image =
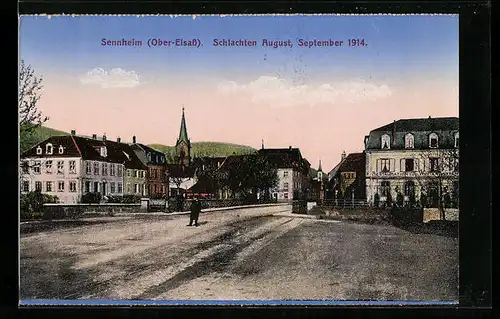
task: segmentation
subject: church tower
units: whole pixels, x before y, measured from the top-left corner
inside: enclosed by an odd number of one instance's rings
[[[184,108],[183,106],[182,111],[182,115],[180,131],[179,136],[177,140],[175,148],[176,158],[177,164],[183,165],[185,166],[189,166],[191,161],[191,155],[190,153],[191,149],[191,145],[190,140],[188,136],[185,119]]]
[[[323,180],[323,173],[321,165],[321,159],[319,162],[319,167],[317,173],[317,177],[318,181],[322,182]]]

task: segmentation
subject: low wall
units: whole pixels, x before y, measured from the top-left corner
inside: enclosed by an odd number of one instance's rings
[[[263,204],[273,204],[278,202],[276,201],[250,201],[235,199],[201,199],[200,201],[203,209],[230,207],[241,206]],[[168,205],[168,211],[173,212],[182,212],[189,211],[191,208],[192,199],[186,199],[180,203],[176,200],[169,200]]]
[[[45,219],[60,218],[74,218],[82,216],[85,214],[90,214],[94,213],[99,214],[107,214],[111,215],[115,213],[131,213],[141,211],[141,204],[125,204],[117,203],[95,204],[54,204],[44,204],[42,217]]]
[[[439,209],[440,208],[424,208],[423,216],[423,220],[424,222],[428,222],[432,220],[441,220],[441,215]],[[459,209],[453,208],[446,208],[445,211],[445,220],[452,221],[458,221],[459,219]]]

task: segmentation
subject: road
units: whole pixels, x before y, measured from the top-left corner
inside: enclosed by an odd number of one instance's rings
[[[217,299],[324,299],[365,300],[415,300],[458,301],[458,239],[444,236],[413,233],[388,225],[371,225],[293,217],[290,213],[291,206],[275,206],[201,214],[199,227],[187,227],[188,216],[115,217],[91,219],[74,223],[73,227],[67,226],[20,235],[20,299],[179,299],[186,300]]]

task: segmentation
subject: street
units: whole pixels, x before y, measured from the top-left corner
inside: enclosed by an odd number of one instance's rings
[[[96,218],[85,221],[72,221],[75,225],[21,234],[20,245],[20,299],[26,299],[216,299],[309,299],[458,301],[458,239],[439,235],[413,233],[388,225],[373,225],[295,217],[290,214],[292,206],[286,205],[204,213],[200,214],[200,227],[186,227],[190,216],[149,216]]]

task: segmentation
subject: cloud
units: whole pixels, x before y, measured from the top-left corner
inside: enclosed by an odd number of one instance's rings
[[[243,97],[248,98],[253,102],[259,104],[266,104],[276,107],[288,107],[296,105],[308,105],[313,106],[319,104],[344,104],[373,101],[385,98],[392,94],[391,89],[386,85],[369,82],[363,80],[349,81],[316,85],[295,85],[289,82],[284,79],[272,76],[260,76],[258,79],[247,84],[241,84],[231,81],[226,81],[218,84],[218,91],[223,94],[237,94]]]
[[[101,68],[94,68],[88,72],[84,75],[80,77],[80,82],[85,85],[98,85],[104,88],[131,88],[136,86],[140,84],[140,79],[138,74],[134,71],[127,71],[120,68],[114,68],[108,71]]]

